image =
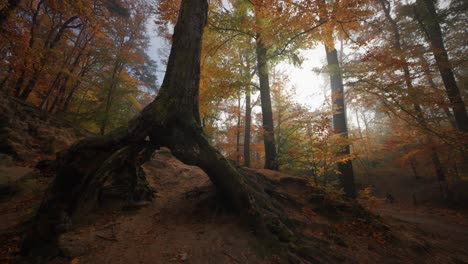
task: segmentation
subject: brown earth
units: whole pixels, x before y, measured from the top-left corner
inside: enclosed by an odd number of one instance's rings
[[[143,204],[130,204],[122,210],[112,209],[112,205],[106,205],[73,226],[71,230],[60,237],[61,254],[42,262],[47,263],[285,263],[304,263],[302,259],[287,254],[275,243],[257,238],[237,214],[227,211],[217,199],[215,191],[205,173],[198,168],[184,164],[173,157],[168,150],[160,150],[144,167],[148,180],[157,193],[153,203]],[[467,214],[446,209],[413,208],[396,204],[373,207],[371,213],[359,204],[351,202],[312,186],[304,179],[269,170],[253,170],[243,168],[244,173],[264,175],[271,183],[272,196],[288,205],[286,212],[296,227],[308,239],[295,242],[297,247],[304,245],[304,251],[299,250],[297,255],[325,263],[468,263]],[[44,148],[54,142],[64,148],[85,135],[65,121],[36,112],[31,106],[11,103],[16,110],[0,118],[0,135],[8,137],[14,158],[0,157],[0,176],[14,191],[0,199],[0,263],[31,263],[31,260],[20,257],[18,247],[22,233],[38,206],[51,179],[41,176],[38,171],[26,167],[33,167],[38,158],[44,158]],[[35,127],[48,130],[36,134],[35,129],[25,129],[31,121]],[[60,134],[51,142],[50,135]],[[22,136],[28,140],[21,141]]]
[[[288,263],[288,258],[255,237],[237,215],[226,211],[216,199],[215,192],[205,173],[196,167],[185,165],[163,150],[155,154],[152,160],[143,165],[151,184],[157,191],[154,203],[128,206],[123,212],[110,209],[102,210],[60,237],[61,254],[47,263],[278,263]],[[286,199],[292,199],[288,215],[304,225],[300,227],[318,246],[317,251],[310,253],[332,255],[329,263],[468,263],[468,253],[465,246],[468,240],[465,216],[447,210],[434,216],[434,212],[421,209],[417,212],[391,205],[376,207],[375,212],[382,215],[384,220],[369,213],[357,205],[338,202],[331,197],[325,200],[319,195],[314,196],[322,201],[304,206],[306,188],[301,187],[302,179],[267,170],[259,170],[254,173],[261,173],[273,181],[282,182],[279,186]],[[0,263],[30,263],[16,255],[21,228],[40,201],[41,192],[37,191],[24,191],[10,199],[0,203],[0,211],[5,220],[0,222],[0,235],[2,239]],[[37,186],[46,187],[47,180],[36,175]]]

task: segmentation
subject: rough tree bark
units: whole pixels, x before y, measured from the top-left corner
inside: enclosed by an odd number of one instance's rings
[[[259,78],[260,88],[260,94],[262,113],[262,121],[264,132],[265,161],[265,169],[277,169],[278,167],[276,163],[276,152],[274,132],[274,127],[271,100],[269,78],[268,67],[267,50],[264,45],[261,39],[260,34],[257,37],[256,49],[257,65],[257,70]]]
[[[158,95],[153,102],[143,109],[142,113],[129,122],[128,127],[111,132],[106,136],[91,138],[79,142],[58,156],[55,165],[57,174],[27,232],[21,246],[22,254],[41,256],[55,254],[57,250],[57,240],[60,233],[69,228],[72,222],[83,217],[85,212],[97,207],[102,201],[110,198],[123,204],[153,199],[153,191],[149,186],[140,165],[149,159],[154,150],[164,146],[169,148],[176,157],[184,163],[198,166],[206,172],[215,186],[219,197],[241,214],[258,234],[278,243],[298,241],[292,230],[294,228],[274,196],[268,191],[266,181],[261,177],[236,170],[222,155],[211,146],[202,134],[198,109],[198,95],[200,72],[200,54],[203,29],[207,19],[207,0],[183,0],[178,21],[175,27],[172,47],[164,80]],[[296,250],[306,250],[303,242]],[[286,244],[288,249],[293,248],[292,244]],[[308,252],[314,252],[313,247]]]
[[[346,120],[346,112],[344,100],[344,90],[341,70],[339,64],[337,50],[334,48],[325,47],[328,66],[330,71],[330,78],[332,101],[334,109],[333,120],[333,128],[334,132],[348,139],[347,123]],[[339,177],[342,186],[347,196],[354,199],[356,195],[352,162],[351,160],[347,160],[346,162],[338,163],[338,170],[340,173]],[[348,144],[341,152],[342,155],[350,155],[350,147]]]

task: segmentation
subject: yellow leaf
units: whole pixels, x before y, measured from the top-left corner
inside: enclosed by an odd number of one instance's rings
[[[78,258],[75,258],[71,260],[70,263],[71,264],[80,264],[80,262]]]

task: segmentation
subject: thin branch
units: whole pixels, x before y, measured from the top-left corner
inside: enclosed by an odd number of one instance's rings
[[[289,45],[295,40],[300,37],[318,28],[327,22],[328,21],[323,21],[319,23],[319,24],[305,30],[291,37],[285,44],[282,49],[277,52],[271,56],[266,59],[270,59],[284,54]]]
[[[213,24],[212,22],[208,21],[208,25],[212,28],[217,30],[226,31],[230,31],[235,32],[246,35],[250,37],[255,37],[255,35],[245,31],[239,30],[241,29],[234,28],[230,28],[220,27]]]

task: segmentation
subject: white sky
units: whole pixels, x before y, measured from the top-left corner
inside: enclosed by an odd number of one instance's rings
[[[320,107],[323,104],[325,96],[329,95],[328,91],[329,83],[328,78],[324,78],[324,75],[320,75],[313,71],[314,69],[322,67],[325,63],[325,53],[323,45],[319,45],[313,49],[307,50],[302,52],[304,60],[303,64],[299,68],[286,62],[280,63],[277,67],[285,72],[289,76],[290,82],[289,87],[295,87],[297,96],[296,101],[313,109]]]

